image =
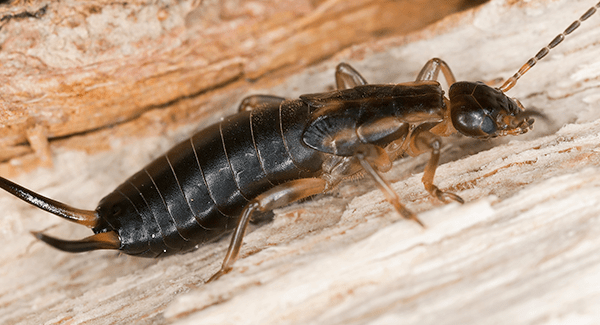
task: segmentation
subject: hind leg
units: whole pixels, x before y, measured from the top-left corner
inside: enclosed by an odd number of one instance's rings
[[[262,212],[269,211],[274,209],[323,192],[326,187],[326,181],[319,178],[307,178],[296,180],[281,184],[271,189],[260,195],[248,203],[242,212],[241,216],[233,233],[232,238],[220,270],[211,277],[207,282],[213,281],[232,270],[233,265],[238,258],[247,226],[250,219],[255,212]]]
[[[238,107],[238,112],[249,111],[258,108],[262,106],[279,106],[286,98],[276,96],[268,95],[250,95],[252,96],[245,97],[240,104],[239,109]]]

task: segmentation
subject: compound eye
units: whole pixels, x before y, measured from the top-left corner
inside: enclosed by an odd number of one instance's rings
[[[493,119],[489,116],[485,116],[482,122],[481,126],[481,130],[486,133],[489,134],[493,134],[496,132],[497,128],[496,129],[496,124]]]

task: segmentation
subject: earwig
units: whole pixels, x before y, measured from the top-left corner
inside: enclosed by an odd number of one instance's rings
[[[600,2],[587,11],[527,62],[498,89],[479,82],[457,82],[448,64],[439,58],[428,60],[414,82],[385,85],[371,85],[350,65],[341,62],[334,71],[337,90],[323,93],[307,94],[292,100],[266,95],[254,95],[243,100],[238,113],[206,128],[179,144],[132,176],[101,200],[95,211],[77,209],[45,197],[1,177],[0,187],[25,202],[93,230],[94,235],[80,240],[69,241],[52,237],[40,232],[32,232],[38,239],[58,249],[69,252],[81,252],[102,249],[113,249],[139,257],[157,257],[186,252],[233,231],[230,245],[220,270],[208,280],[214,280],[230,271],[238,257],[248,223],[257,212],[265,212],[332,189],[344,180],[363,174],[371,176],[388,201],[401,216],[425,227],[413,212],[404,207],[398,195],[382,175],[391,168],[393,161],[405,155],[416,156],[429,152],[431,156],[424,170],[422,182],[429,194],[443,202],[464,202],[460,196],[440,190],[433,182],[440,156],[441,138],[456,133],[479,139],[523,134],[532,129],[535,117],[545,117],[540,112],[525,109],[519,101],[505,95],[524,74],[600,8]],[[440,71],[450,87],[447,98],[437,80]]]

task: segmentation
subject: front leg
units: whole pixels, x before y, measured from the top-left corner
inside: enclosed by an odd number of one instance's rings
[[[448,202],[449,199],[456,201],[462,204],[465,201],[460,197],[453,193],[441,191],[437,186],[433,184],[433,181],[437,167],[439,162],[441,145],[441,138],[427,130],[419,131],[421,130],[416,130],[411,137],[410,150],[410,156],[416,156],[425,152],[430,151],[431,155],[430,159],[425,168],[422,181],[426,190],[433,196],[443,202]]]

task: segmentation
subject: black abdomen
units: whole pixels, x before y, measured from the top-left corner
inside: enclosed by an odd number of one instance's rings
[[[248,201],[276,185],[295,179],[313,176],[319,172],[322,161],[321,153],[304,146],[301,141],[302,133],[310,118],[309,107],[300,101],[284,101],[280,107],[267,107],[248,112],[241,112],[203,130],[176,146],[131,177],[100,202],[98,210],[113,210],[104,206],[127,205],[126,210],[137,212],[136,217],[129,214],[104,217],[109,224],[115,225],[123,244],[122,250],[129,254],[152,257],[182,252],[216,238],[233,229],[242,210]],[[141,227],[139,222],[126,222],[120,218],[141,219]],[[136,224],[135,228],[126,226]]]

